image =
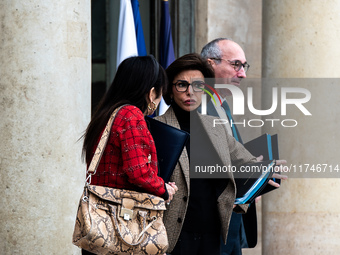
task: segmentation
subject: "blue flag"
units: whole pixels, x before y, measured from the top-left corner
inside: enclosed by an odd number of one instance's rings
[[[175,59],[174,49],[173,44],[171,29],[171,20],[169,12],[169,5],[168,1],[163,0],[161,4],[161,16],[160,37],[160,63],[165,70]]]
[[[160,37],[160,55],[160,62],[161,66],[165,69],[175,60],[175,57],[173,43],[171,28],[171,20],[169,12],[169,4],[167,0],[163,0],[161,4],[161,14]],[[159,108],[159,115],[161,115],[165,113],[168,108],[168,107],[163,98],[162,99]]]
[[[142,24],[139,9],[139,1],[137,0],[131,0],[132,9],[133,13],[135,26],[136,36],[137,45],[138,51],[138,55],[141,56],[146,56],[147,54],[144,36]]]

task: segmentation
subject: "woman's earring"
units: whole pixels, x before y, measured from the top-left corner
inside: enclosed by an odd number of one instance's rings
[[[151,102],[153,105],[153,107],[150,106],[150,102],[148,105],[148,109],[152,111],[155,111],[157,107],[155,102]]]

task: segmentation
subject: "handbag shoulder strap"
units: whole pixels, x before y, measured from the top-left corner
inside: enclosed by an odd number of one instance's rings
[[[104,131],[98,144],[96,149],[89,166],[87,172],[89,175],[93,175],[95,174],[100,161],[107,143],[110,133],[110,131],[116,115],[119,110],[126,105],[124,105],[117,108],[116,108],[110,117]]]

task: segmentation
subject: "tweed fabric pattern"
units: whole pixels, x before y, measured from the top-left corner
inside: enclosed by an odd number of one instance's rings
[[[97,169],[96,174],[92,176],[91,184],[110,187],[128,189],[132,190],[145,191],[161,197],[165,192],[165,185],[163,179],[157,176],[158,172],[157,165],[157,155],[154,141],[148,129],[142,112],[137,107],[130,105],[125,105],[117,113],[111,128],[108,141]],[[95,153],[95,147],[92,152]]]
[[[189,191],[190,189],[190,184],[189,161],[185,147],[182,153],[170,180],[176,182],[178,189],[170,205],[164,215],[164,223],[167,230],[169,242],[169,248],[167,252],[171,252],[175,246],[179,237],[184,221],[190,197]],[[233,165],[238,166],[247,163],[254,162],[257,160],[244,147],[231,136],[228,133],[223,125],[218,125],[213,128],[213,120],[217,118],[215,117],[199,114],[199,118],[219,156],[224,166]],[[217,205],[220,218],[222,235],[225,243],[227,238],[229,223],[233,209],[236,193],[236,186],[232,173],[226,173],[226,181],[229,182],[225,189],[218,198]],[[171,106],[164,115],[156,117],[156,119],[174,127],[179,128],[181,127]],[[235,207],[234,211],[242,213],[246,212],[248,205],[243,205]]]

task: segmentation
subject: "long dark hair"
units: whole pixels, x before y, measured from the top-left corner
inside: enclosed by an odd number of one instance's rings
[[[164,70],[151,54],[150,56],[132,57],[125,59],[119,66],[113,81],[110,87],[99,104],[83,136],[84,137],[83,150],[83,158],[85,155],[86,163],[90,162],[92,155],[92,151],[98,140],[99,136],[105,127],[113,111],[120,106],[124,104],[130,104],[136,106],[144,113],[147,109],[148,104],[147,97],[153,86],[158,98],[162,92],[166,91],[167,85],[167,81],[166,74]]]
[[[166,69],[166,73],[168,78],[168,86],[167,90],[164,94],[163,92],[163,97],[165,101],[167,104],[171,104],[172,86],[173,81],[176,76],[180,73],[184,71],[191,70],[197,70],[201,72],[205,78],[214,78],[214,73],[213,69],[209,63],[198,54],[196,53],[191,53],[189,54],[183,55],[183,56],[177,59]]]

